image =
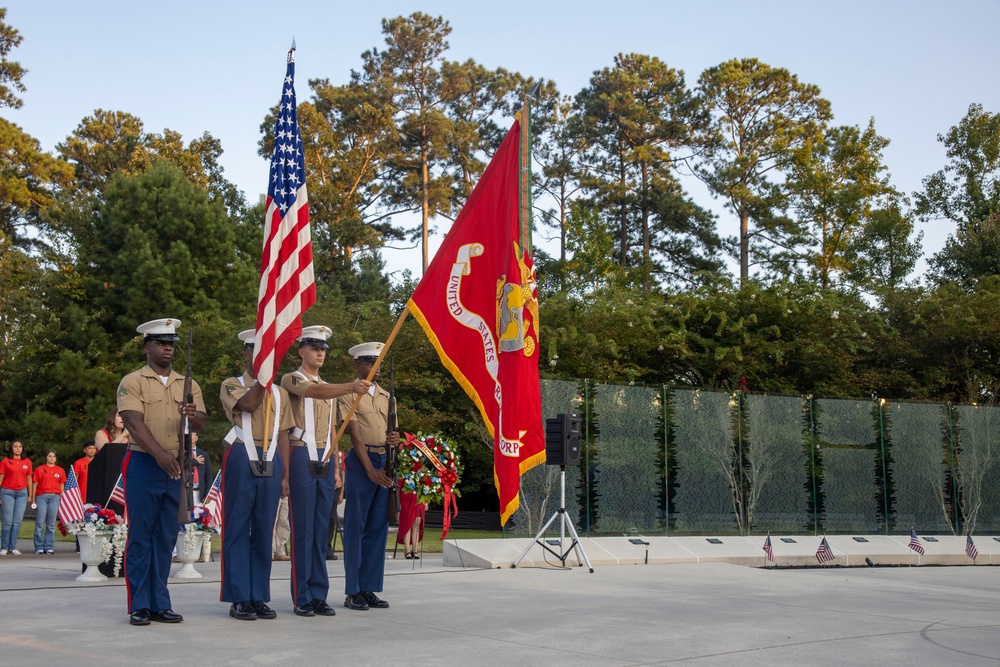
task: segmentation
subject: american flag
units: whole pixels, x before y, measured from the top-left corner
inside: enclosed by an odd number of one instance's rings
[[[297,122],[296,98],[294,88],[294,43],[288,55],[286,72],[274,135],[274,143],[266,207],[256,326],[254,368],[258,381],[266,388],[272,384],[278,367],[291,344],[301,334],[301,316],[316,300],[302,141]]]
[[[118,478],[115,486],[106,504],[107,505],[113,502],[117,502],[125,506],[125,493],[123,477],[121,473]]]
[[[911,549],[920,555],[924,555],[925,551],[914,529],[911,529],[910,541],[908,545],[910,549]]]
[[[835,560],[835,557],[825,537],[824,536],[816,552],[816,557],[819,563],[823,563]]]
[[[57,517],[64,525],[68,525],[74,522],[83,522],[84,518],[84,510],[79,485],[75,473],[71,467],[70,467],[57,511]]]
[[[214,501],[216,508],[212,512],[212,516],[218,526],[221,527],[223,522],[223,500],[221,488],[221,469],[217,475],[208,494],[204,501],[205,506]]]
[[[975,560],[978,556],[978,550],[975,545],[971,537],[971,534],[967,534],[967,537],[965,549],[966,554],[972,559]]]
[[[768,561],[774,561],[773,549],[771,539],[768,534],[763,545],[763,550],[765,551]]]

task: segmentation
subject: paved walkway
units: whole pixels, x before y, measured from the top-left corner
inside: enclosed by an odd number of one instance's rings
[[[343,569],[340,561],[329,563],[336,618],[296,618],[291,612],[288,563],[276,563],[272,575],[272,604],[280,614],[275,621],[238,622],[228,617],[228,605],[218,602],[220,563],[196,564],[204,579],[169,583],[174,606],[187,620],[178,626],[130,627],[127,622],[124,585],[120,579],[94,586],[75,583],[81,565],[70,544],[58,543],[56,556],[0,557],[0,665],[219,665],[239,663],[262,665],[544,665],[665,665],[677,662],[699,665],[831,665],[859,664],[996,665],[1000,660],[1000,570],[993,567],[899,567],[762,570],[723,562],[599,567],[592,575],[583,568],[464,569],[443,566],[440,555],[428,555],[418,564],[403,559],[387,562],[385,596],[392,608],[355,613],[342,608]]]

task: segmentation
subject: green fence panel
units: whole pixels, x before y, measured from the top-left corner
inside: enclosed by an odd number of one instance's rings
[[[662,431],[662,407],[660,391],[651,388],[638,386],[598,385],[594,387],[594,420],[598,435],[591,440],[591,466],[593,473],[594,514],[593,531],[605,534],[644,534],[663,532],[658,495],[662,485],[662,474],[658,461],[662,454],[662,442],[657,433]]]
[[[746,395],[744,399],[746,426],[744,433],[744,467],[747,480],[747,508],[751,532],[797,533],[811,529],[809,509],[809,473],[808,440],[804,431],[805,402],[802,397]]]
[[[816,423],[818,456],[822,469],[821,493],[823,504],[823,529],[829,533],[879,533],[879,507],[883,493],[877,482],[876,470],[879,435],[873,415],[874,406],[873,402],[816,398],[814,418]]]
[[[676,488],[673,505],[675,514],[674,527],[679,532],[711,532],[726,534],[738,532],[733,496],[734,490],[734,433],[733,424],[737,407],[736,397],[731,393],[683,390],[675,390],[670,393],[671,442],[676,468]]]
[[[894,403],[885,406],[885,429],[890,451],[889,471],[893,493],[893,528],[896,533],[908,532],[912,527],[919,532],[953,532],[949,477],[950,446],[948,436],[947,413],[941,404]]]
[[[991,532],[1000,530],[1000,496],[997,482],[1000,476],[1000,408],[992,406],[956,406],[954,410],[957,459],[957,474],[961,527],[964,532]]]
[[[534,536],[542,526],[560,507],[560,470],[559,466],[539,465],[522,475],[521,480],[519,509],[509,518],[504,530],[505,534],[513,535]],[[584,414],[584,402],[579,383],[574,381],[541,380],[542,412],[543,420],[564,412]],[[580,498],[586,496],[582,485],[583,476],[579,466],[566,466],[566,506],[568,514],[577,530],[581,530],[580,507]]]

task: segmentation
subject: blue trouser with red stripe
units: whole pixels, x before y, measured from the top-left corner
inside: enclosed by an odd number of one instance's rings
[[[303,446],[290,447],[290,468],[289,475],[290,491],[289,502],[291,558],[291,594],[294,605],[307,604],[314,600],[326,601],[329,588],[329,580],[326,562],[328,526],[336,490],[333,462],[328,466],[326,478],[314,478],[309,475],[309,457],[307,448]]]
[[[363,466],[352,449],[346,458],[344,537],[345,594],[351,595],[361,592],[382,592],[383,586],[386,541],[388,532],[388,513],[389,489],[381,487],[370,480]],[[385,463],[385,455],[369,452],[368,456],[373,469],[382,469]]]
[[[127,589],[129,613],[141,609],[160,611],[171,609],[170,597],[167,588],[173,550],[176,545],[179,530],[178,517],[180,479],[172,480],[151,455],[141,451],[129,451],[124,458],[122,466],[129,529],[124,560],[124,571]]]
[[[222,468],[223,518],[222,533],[222,575],[220,600],[224,602],[270,601],[271,546],[274,522],[280,497],[284,463],[279,453],[275,452],[272,477],[258,477],[253,475],[244,443],[236,441],[224,453]],[[264,458],[262,447],[256,446],[258,461]]]

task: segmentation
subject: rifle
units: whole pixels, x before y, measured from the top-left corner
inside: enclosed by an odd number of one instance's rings
[[[194,504],[193,495],[193,472],[194,468],[193,453],[193,443],[190,431],[188,417],[182,414],[180,422],[178,437],[179,443],[177,458],[181,468],[181,485],[178,509],[178,524],[183,525],[191,522],[191,511]],[[189,332],[189,338],[187,352],[186,372],[184,381],[183,392],[185,404],[193,403],[192,378],[192,359],[193,327]]]
[[[398,526],[400,506],[399,488],[396,482],[396,467],[398,447],[386,446],[386,459],[384,470],[392,482],[387,510],[387,516],[389,524]],[[394,358],[390,358],[390,382],[387,427],[387,435],[397,430],[397,414],[394,384]]]

